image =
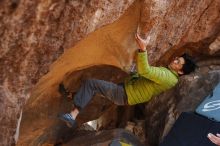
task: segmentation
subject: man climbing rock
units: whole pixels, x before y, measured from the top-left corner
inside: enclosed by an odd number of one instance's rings
[[[180,57],[176,57],[168,66],[167,68],[163,67],[156,67],[148,65],[148,59],[145,41],[136,34],[135,38],[139,48],[137,52],[137,74],[133,75],[126,79],[123,84],[116,84],[109,82],[101,80],[93,79],[89,79],[84,82],[80,88],[76,93],[73,98],[73,103],[74,107],[70,113],[62,114],[64,115],[59,116],[60,119],[66,122],[68,126],[72,127],[76,127],[76,118],[82,109],[83,110],[95,94],[100,94],[107,98],[117,105],[132,105],[149,101],[152,97],[157,95],[173,87],[177,84],[180,75],[188,74],[194,70],[196,66],[189,55],[185,54]],[[71,96],[71,93],[66,91],[63,84],[60,84],[59,89],[60,93],[67,97],[67,96]]]

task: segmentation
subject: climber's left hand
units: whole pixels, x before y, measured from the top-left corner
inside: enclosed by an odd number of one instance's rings
[[[211,141],[218,146],[220,146],[220,134],[212,135],[214,134],[209,133],[207,137],[211,140],[209,141]]]

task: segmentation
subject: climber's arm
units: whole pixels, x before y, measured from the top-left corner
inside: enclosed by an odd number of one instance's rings
[[[167,84],[172,84],[172,85],[177,83],[177,79],[175,75],[170,71],[167,69],[161,68],[163,67],[158,67],[150,66],[148,62],[147,51],[143,52],[138,52],[137,63],[137,70],[139,75],[144,77],[157,83],[160,84],[166,85]]]
[[[138,74],[142,76],[159,84],[165,85],[167,84],[172,85],[176,84],[178,80],[177,79],[175,75],[170,71],[167,69],[166,69],[159,67],[154,67],[149,65],[148,61],[148,57],[146,47],[144,40],[142,40],[137,34],[136,36],[136,41],[140,48],[138,52],[137,61],[137,70]]]

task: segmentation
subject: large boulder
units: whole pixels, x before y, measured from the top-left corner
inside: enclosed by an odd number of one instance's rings
[[[59,83],[63,81],[67,88],[75,92],[79,87],[83,80],[90,78],[98,78],[119,83],[126,77],[130,66],[133,60],[136,47],[134,39],[134,35],[139,25],[138,33],[148,40],[148,50],[150,63],[155,65],[166,65],[173,57],[187,51],[197,59],[200,59],[216,57],[216,61],[211,62],[212,65],[218,62],[219,49],[220,14],[219,16],[220,4],[220,0],[176,0],[170,1],[166,0],[124,1],[85,0],[71,1],[64,0],[56,1],[41,1],[13,0],[13,1],[0,1],[0,67],[1,71],[0,78],[1,82],[0,91],[0,108],[2,112],[0,119],[1,130],[0,139],[0,145],[14,145],[18,135],[14,133],[19,131],[19,118],[22,114],[21,122],[20,137],[18,145],[39,145],[45,143],[53,143],[59,139],[64,134],[72,131],[68,129],[65,129],[63,124],[58,121],[56,117],[58,113],[67,111],[71,106],[71,102],[67,102],[61,97],[57,91]],[[80,123],[99,118],[102,113],[104,113],[110,109],[114,109],[113,115],[117,116],[117,107],[98,96],[87,110],[89,114],[86,113],[79,118]],[[175,104],[173,110],[176,111],[188,106],[188,102],[170,102]],[[156,120],[164,121],[166,118],[168,107],[164,106],[166,108]],[[148,134],[149,138],[155,143],[158,135]],[[154,130],[162,136],[164,124],[159,128]],[[150,110],[146,110],[146,115],[152,116]],[[181,82],[183,87],[191,82]],[[209,90],[204,90],[204,94],[208,94]],[[164,94],[176,95],[176,92]],[[155,98],[155,101],[161,102],[159,98]],[[164,104],[170,100],[165,100]],[[23,114],[20,113],[23,108]],[[211,78],[211,75],[206,78]]]
[[[133,0],[117,1],[94,0],[90,1],[86,0],[68,1],[64,0],[54,1],[42,1],[38,0],[34,1],[24,0],[15,0],[9,1],[5,0],[0,2],[0,67],[1,71],[0,78],[0,108],[2,112],[0,119],[0,131],[2,131],[0,135],[0,145],[10,145],[15,144],[15,134],[17,125],[19,125],[18,120],[25,103],[30,96],[32,89],[43,75],[44,75],[49,71],[49,67],[63,52],[76,44],[80,40],[95,30],[118,19],[133,2]],[[89,46],[85,47],[89,50]]]
[[[133,41],[133,37],[136,30],[139,11],[138,3],[134,3],[128,10],[119,20],[107,26],[103,27],[92,33],[75,45],[74,47],[67,50],[52,64],[49,72],[45,76],[44,75],[33,89],[30,97],[24,109],[19,141],[18,145],[26,145],[31,143],[31,145],[40,144],[48,142],[52,143],[60,140],[59,137],[63,128],[54,131],[54,127],[60,127],[60,123],[56,117],[58,113],[70,111],[72,105],[65,104],[62,100],[62,98],[58,92],[58,86],[62,81],[67,88],[73,92],[75,92],[83,81],[88,78],[97,78],[118,83],[124,81],[122,80],[126,75],[126,71],[131,63],[135,49],[135,46]],[[102,113],[102,109],[106,109],[110,106],[109,103],[101,100],[96,100],[101,102],[97,102],[89,108],[89,105],[85,116],[79,116],[78,120],[78,124],[97,119]],[[33,133],[33,129],[37,129],[39,130]],[[42,136],[47,138],[42,140]],[[103,106],[96,106],[101,105]]]

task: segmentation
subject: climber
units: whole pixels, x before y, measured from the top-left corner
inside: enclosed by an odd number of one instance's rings
[[[85,108],[85,107],[96,93],[100,94],[107,98],[117,105],[132,105],[149,101],[152,97],[157,95],[173,87],[177,84],[179,76],[190,73],[195,70],[196,65],[195,64],[189,55],[185,54],[172,60],[172,61],[167,68],[163,67],[153,67],[148,64],[148,59],[147,55],[146,44],[144,40],[140,36],[136,34],[135,39],[139,47],[137,54],[137,73],[133,75],[126,79],[125,79],[124,83],[120,84],[116,84],[109,82],[101,80],[93,79],[89,79],[84,82],[80,88],[76,93],[73,98],[73,108],[70,113],[63,114],[59,116],[60,119],[66,122],[69,127],[76,127],[76,118],[80,111]],[[59,92],[66,97],[72,97],[72,93],[67,91],[62,83],[59,86]]]

